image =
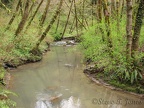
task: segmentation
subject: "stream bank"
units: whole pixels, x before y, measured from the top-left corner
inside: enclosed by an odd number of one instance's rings
[[[20,58],[22,57],[18,57],[12,58],[13,59],[6,61],[8,60],[3,60],[3,66],[5,69],[10,68],[11,69],[12,68],[16,68],[21,65],[28,63],[32,63],[37,62],[43,59],[42,58],[42,57],[44,53],[50,50],[50,47],[48,43],[46,42],[43,49],[39,49],[39,54],[33,55],[35,54],[30,53],[29,56],[27,56]]]
[[[96,68],[94,64],[92,65],[87,66],[87,68],[85,68],[83,72],[84,72],[86,76],[94,82],[99,85],[101,85],[112,90],[114,90],[130,94],[134,95],[140,98],[144,99],[144,90],[143,88],[139,88],[136,86],[131,85],[130,87],[130,85],[122,84],[117,81],[117,82],[113,80],[109,79],[106,78],[109,76],[105,76],[103,72],[104,72],[104,69],[102,68]]]

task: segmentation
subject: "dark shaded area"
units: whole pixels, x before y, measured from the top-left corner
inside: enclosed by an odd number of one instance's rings
[[[97,4],[97,0],[91,0],[91,4],[96,5]]]
[[[13,1],[14,0],[1,0],[2,3],[7,4]]]

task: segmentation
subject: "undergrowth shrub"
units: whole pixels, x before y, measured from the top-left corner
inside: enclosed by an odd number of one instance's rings
[[[18,96],[16,94],[8,90],[1,88],[0,89],[0,108],[14,108],[16,105],[16,103],[10,99],[8,99],[8,95],[13,95]]]
[[[132,63],[133,59],[131,59],[131,62],[127,61],[126,56],[126,38],[125,34],[126,34],[125,29],[126,21],[124,20],[123,19],[120,23],[120,29],[118,33],[117,31],[116,22],[112,20],[111,27],[111,34],[113,47],[112,48],[112,53],[113,57],[110,56],[108,47],[107,46],[107,41],[106,43],[107,38],[105,26],[105,22],[103,20],[101,24],[96,23],[95,26],[90,27],[82,36],[82,41],[80,45],[84,54],[86,60],[89,60],[95,63],[97,68],[103,68],[104,70],[104,76],[109,78],[109,80],[112,79],[114,79],[121,82],[122,83],[126,83],[133,84],[138,82],[141,81],[142,77],[142,71],[140,63],[140,62],[135,64],[138,64],[134,66]],[[137,56],[138,62],[143,57],[143,53],[139,53]],[[100,28],[102,28],[104,32],[103,33],[103,34],[101,33]],[[142,37],[141,40],[141,46],[144,40]],[[102,36],[106,37],[105,38],[105,41],[103,41]]]

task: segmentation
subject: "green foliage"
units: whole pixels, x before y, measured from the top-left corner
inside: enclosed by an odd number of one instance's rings
[[[125,33],[126,35],[125,28],[126,22],[123,18],[122,21],[120,23],[120,32],[117,32],[117,25],[115,21],[116,20],[111,19],[111,33],[112,41],[113,45],[112,52],[113,57],[111,57],[109,53],[110,51],[107,46],[107,38],[105,26],[105,22],[103,20],[101,24],[96,23],[95,26],[91,27],[88,31],[86,31],[82,37],[81,47],[84,54],[86,60],[89,60],[95,63],[98,68],[104,68],[104,75],[107,77],[109,77],[109,80],[112,79],[120,81],[121,83],[136,84],[140,81],[142,80],[142,66],[140,65],[141,63],[140,61],[143,56],[143,53],[139,53],[136,58],[138,62],[137,63],[132,59],[129,61],[127,61],[126,56],[126,43],[125,38],[126,40]],[[141,45],[143,45],[144,38],[141,38]],[[99,28],[102,28],[104,32],[103,35],[101,32]],[[102,40],[102,36],[105,36],[105,41]],[[135,65],[133,63],[134,61]]]
[[[0,108],[9,108],[17,106],[16,105],[16,103],[9,99],[7,100],[0,100]]]
[[[11,94],[15,96],[18,96],[16,94],[8,90],[0,88],[0,96],[8,97],[9,94]]]
[[[22,59],[26,59],[31,57],[30,51],[34,46],[35,45],[38,38],[38,28],[36,27],[39,27],[34,25],[36,24],[32,24],[31,29],[27,30],[28,31],[23,32],[17,37],[15,39],[14,32],[16,30],[19,20],[20,22],[21,17],[16,17],[15,21],[13,23],[10,28],[10,29],[5,32],[5,28],[7,28],[3,25],[0,27],[3,29],[0,29],[0,44],[1,42],[0,49],[0,58],[4,60],[5,61],[10,61],[12,60],[21,58]],[[46,42],[43,42],[41,45],[42,48],[46,46],[47,45],[43,44],[44,43]],[[37,18],[36,21],[38,20]]]
[[[0,99],[1,97],[0,104],[0,108],[9,108],[17,106],[15,105],[17,104],[13,101],[9,99],[8,100],[8,95],[12,94],[13,95],[18,96],[16,94],[10,91],[0,88]]]
[[[109,81],[109,83],[113,85],[114,85],[114,86],[122,89],[130,92],[135,92],[136,93],[143,94],[144,93],[144,89],[142,87],[138,86],[125,84],[121,84],[121,82],[114,80]]]
[[[62,34],[57,32],[57,33],[52,34],[53,37],[55,41],[58,41],[62,39]]]
[[[113,65],[113,69],[114,73],[113,71],[110,77],[113,79],[119,80],[120,82],[132,84],[134,83],[137,84],[139,80],[140,81],[142,78],[142,73],[141,75],[142,70],[141,72],[140,68],[136,67],[138,68],[135,67],[135,69],[130,66],[129,63],[125,62],[122,62],[122,64]]]
[[[81,47],[85,50],[82,50],[85,52],[83,52],[84,54],[86,59],[88,60],[90,59],[91,61],[105,63],[106,66],[107,63],[103,61],[108,61],[104,58],[109,58],[106,56],[109,56],[107,51],[106,48],[107,48],[106,45],[102,40],[101,35],[99,31],[95,31],[97,30],[94,28],[98,28],[96,27],[91,27],[87,33],[86,31],[82,37]]]
[[[5,72],[4,68],[0,67],[0,79],[3,79],[5,75],[5,74],[6,70]]]
[[[16,94],[10,91],[5,89],[2,85],[2,83],[4,83],[2,79],[4,78],[6,72],[3,67],[0,66],[0,80],[2,81],[0,85],[0,108],[10,108],[16,106],[16,103],[13,101],[9,99],[8,100],[9,95],[11,95],[18,96]]]

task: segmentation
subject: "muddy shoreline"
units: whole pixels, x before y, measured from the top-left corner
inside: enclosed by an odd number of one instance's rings
[[[8,61],[3,61],[3,67],[6,69],[11,69],[16,68],[21,65],[23,65],[29,63],[33,63],[38,62],[42,60],[43,54],[50,50],[50,48],[47,44],[46,49],[45,49],[40,53],[42,54],[36,55],[32,54],[31,53],[29,57],[25,57],[21,58],[19,57],[12,59]]]

